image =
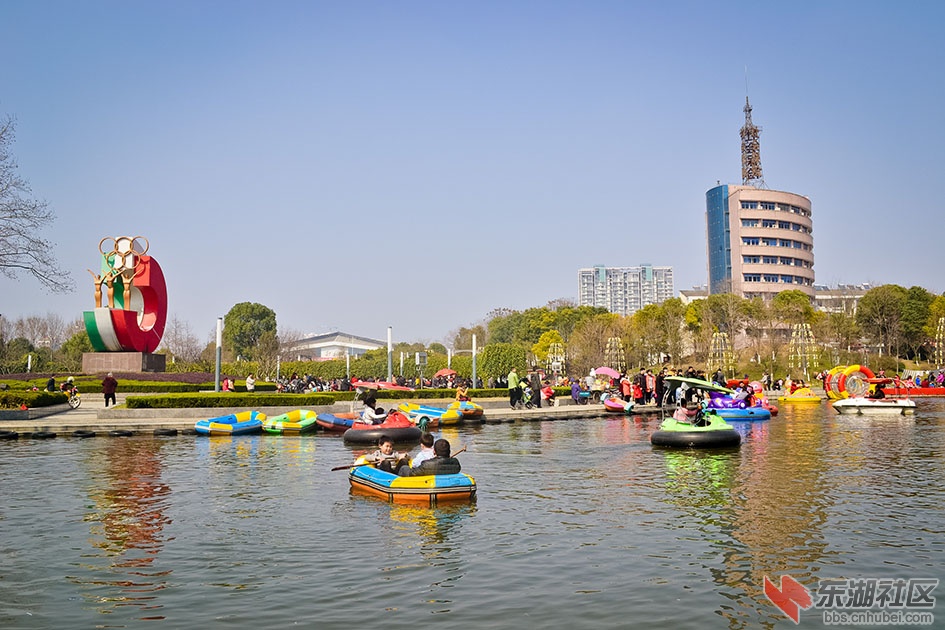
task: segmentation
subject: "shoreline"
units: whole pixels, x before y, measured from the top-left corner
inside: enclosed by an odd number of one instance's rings
[[[67,405],[58,405],[48,408],[10,411],[23,417],[0,417],[0,430],[17,432],[23,435],[38,432],[52,432],[66,438],[74,431],[89,431],[106,434],[112,431],[129,431],[135,434],[150,435],[157,431],[175,430],[179,432],[193,431],[194,423],[198,420],[245,411],[245,407],[183,408],[161,409],[128,409],[123,406],[124,397],[120,397],[118,407],[105,408],[103,400],[83,398],[82,406],[73,410]],[[506,399],[496,399],[477,401],[484,409],[483,419],[448,426],[469,426],[520,421],[535,421],[591,418],[596,417],[625,418],[640,416],[648,417],[662,412],[662,407],[653,404],[636,407],[631,414],[609,412],[600,404],[576,405],[569,399],[561,399],[559,406],[511,410]],[[318,413],[349,412],[353,407],[348,401],[331,405],[304,407]],[[256,409],[271,417],[300,408],[297,406],[280,407],[260,407]],[[454,399],[427,399],[412,401],[406,399],[402,402],[415,402],[438,406],[449,404]],[[313,431],[311,435],[324,434],[324,431]]]

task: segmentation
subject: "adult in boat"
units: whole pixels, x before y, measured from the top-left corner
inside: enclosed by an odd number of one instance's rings
[[[461,402],[470,401],[468,390],[469,389],[467,383],[464,381],[460,381],[457,388],[456,395],[456,400]]]
[[[366,424],[381,424],[387,416],[386,410],[377,406],[375,395],[368,393],[362,402],[364,406],[359,421]]]
[[[423,462],[416,468],[412,468],[408,466],[401,466],[398,470],[398,475],[403,476],[416,476],[439,475],[458,474],[461,470],[461,464],[455,457],[451,457],[451,447],[449,442],[444,439],[439,439],[434,442],[433,449],[434,457]]]
[[[885,399],[885,392],[883,391],[882,384],[877,383],[874,387],[873,391],[870,392],[867,397],[871,399]]]

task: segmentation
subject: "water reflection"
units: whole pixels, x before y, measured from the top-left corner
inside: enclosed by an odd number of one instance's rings
[[[450,544],[450,535],[466,519],[475,514],[477,505],[473,502],[432,507],[397,504],[390,504],[390,520],[412,536],[418,537],[421,542],[421,552],[427,559],[435,559],[452,550]]]
[[[140,625],[140,619],[167,616],[164,626],[347,627],[355,614],[405,627],[430,623],[432,613],[448,627],[520,628],[524,625],[669,628],[673,629],[783,627],[792,625],[762,594],[763,577],[789,574],[811,588],[822,578],[941,575],[945,462],[945,402],[922,401],[914,418],[841,417],[826,407],[783,407],[777,418],[747,427],[742,447],[722,452],[652,448],[648,438],[659,418],[615,417],[449,429],[449,440],[470,449],[461,456],[464,470],[476,477],[480,490],[475,503],[422,507],[351,495],[346,473],[329,469],[352,461],[352,450],[339,439],[323,436],[203,438],[18,441],[0,447],[0,515],[5,555],[3,582],[11,596],[0,610],[0,627],[43,627]],[[815,612],[805,610],[806,627],[814,626]]]
[[[90,456],[85,462],[92,485],[87,489],[91,504],[84,520],[90,524],[90,545],[99,552],[85,556],[89,576],[70,578],[86,587],[85,595],[99,607],[99,612],[106,613],[113,607],[136,606],[143,611],[153,611],[141,619],[163,619],[158,612],[163,606],[157,602],[157,593],[168,586],[167,579],[172,571],[155,569],[152,566],[168,541],[162,530],[172,521],[166,514],[171,488],[162,481],[162,461],[160,452],[165,442],[158,440],[123,439],[111,439],[101,452],[90,451]]]

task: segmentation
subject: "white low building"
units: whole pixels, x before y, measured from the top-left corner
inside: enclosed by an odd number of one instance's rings
[[[346,356],[359,357],[368,351],[386,347],[386,341],[373,339],[341,332],[332,332],[309,336],[287,344],[283,348],[283,352],[295,355],[296,360],[328,360],[342,358]]]

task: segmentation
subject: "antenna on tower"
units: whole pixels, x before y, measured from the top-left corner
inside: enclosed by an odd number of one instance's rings
[[[742,174],[743,184],[761,188],[766,188],[763,177],[760,154],[760,128],[754,125],[751,118],[752,109],[747,94],[747,66],[746,69],[746,103],[744,108],[745,118],[745,125],[740,129],[742,162]]]

